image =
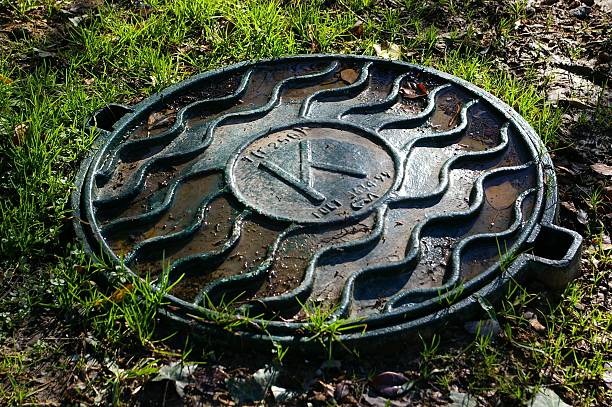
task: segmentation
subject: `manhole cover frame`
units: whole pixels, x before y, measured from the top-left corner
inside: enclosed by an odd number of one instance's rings
[[[167,99],[172,99],[210,77],[224,75],[261,64],[281,62],[348,60],[365,63],[372,62],[393,65],[435,76],[446,82],[465,89],[495,108],[498,113],[515,126],[526,143],[532,156],[541,158],[537,168],[537,196],[531,216],[524,225],[516,243],[519,248],[535,244],[540,234],[566,242],[562,255],[551,259],[528,253],[519,254],[501,273],[492,273],[491,269],[501,267],[497,262],[478,277],[492,279],[466,297],[441,307],[435,312],[420,312],[421,307],[414,307],[410,313],[401,309],[354,322],[355,328],[335,337],[349,347],[363,347],[376,346],[381,341],[397,343],[414,342],[419,336],[453,320],[464,320],[481,312],[482,301],[495,302],[513,281],[521,282],[536,277],[555,287],[562,286],[578,274],[582,238],[578,233],[555,225],[558,214],[558,199],[555,174],[552,161],[536,132],[517,112],[496,97],[466,81],[435,69],[399,61],[391,61],[375,57],[351,55],[315,54],[243,62],[219,69],[205,72],[171,86],[133,106],[110,104],[96,112],[85,126],[96,129],[98,135],[88,157],[83,160],[76,177],[76,188],[72,196],[75,230],[87,253],[94,258],[100,258],[100,251],[94,249],[101,244],[102,256],[119,266],[120,260],[106,243],[98,228],[92,229],[89,222],[94,219],[92,188],[95,177],[94,171],[98,168],[108,146],[125,133],[133,122],[145,118]],[[267,347],[273,342],[303,349],[311,349],[320,345],[304,333],[305,323],[258,320],[253,322],[266,327],[265,332],[252,327],[231,332],[212,321],[225,316],[185,301],[167,293],[164,298],[173,306],[160,308],[160,313],[171,325],[233,345],[260,345]],[[105,274],[109,284],[121,283],[116,273],[110,272]],[[139,279],[134,272],[125,267],[124,271]],[[111,124],[96,128],[97,122]],[[367,323],[367,330],[362,329],[362,323]],[[349,301],[344,294],[341,301]],[[193,319],[193,313],[202,317]]]

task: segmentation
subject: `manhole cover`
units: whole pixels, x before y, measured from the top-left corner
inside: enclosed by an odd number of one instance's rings
[[[125,264],[129,272],[158,281],[174,283],[164,312],[170,319],[208,333],[233,337],[247,342],[296,341],[306,346],[315,333],[317,318],[340,321],[337,338],[351,346],[374,338],[411,339],[426,327],[471,316],[485,300],[493,301],[503,294],[510,281],[538,275],[553,284],[567,281],[576,271],[581,238],[576,233],[553,225],[557,204],[555,178],[550,159],[532,128],[512,109],[481,89],[444,73],[408,64],[355,56],[302,56],[261,62],[239,64],[185,81],[130,107],[111,105],[98,112],[92,120],[102,134],[94,154],[84,162],[75,198],[79,234],[91,252]],[[235,324],[232,333],[222,323],[237,320],[232,315],[249,315],[249,323]]]

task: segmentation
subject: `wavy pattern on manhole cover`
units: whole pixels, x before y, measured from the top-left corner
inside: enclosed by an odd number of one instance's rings
[[[92,122],[102,134],[96,150],[83,166],[75,198],[79,234],[93,253],[102,253],[140,276],[159,280],[164,272],[171,283],[169,318],[215,332],[214,326],[197,322],[219,311],[218,303],[231,302],[236,313],[247,313],[265,324],[265,333],[252,326],[239,327],[237,335],[252,340],[302,340],[308,336],[306,304],[329,311],[329,318],[354,318],[361,326],[343,331],[341,338],[353,344],[371,337],[405,338],[430,325],[473,313],[480,297],[496,300],[510,280],[536,275],[552,283],[566,281],[574,273],[581,240],[578,234],[553,225],[557,195],[551,161],[533,130],[514,111],[489,94],[455,77],[417,66],[362,57],[340,56],[305,56],[237,65],[199,76],[172,87],[133,107],[109,106],[96,114]]]

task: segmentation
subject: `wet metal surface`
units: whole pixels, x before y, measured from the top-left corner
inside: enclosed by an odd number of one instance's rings
[[[571,266],[581,240],[575,233],[554,226],[556,192],[550,159],[531,128],[516,113],[484,91],[439,72],[396,62],[346,56],[313,56],[239,65],[197,77],[142,102],[117,122],[97,123],[102,134],[97,151],[84,163],[74,200],[79,234],[94,253],[99,246],[106,257],[125,264],[129,272],[157,279],[166,272],[170,282],[177,282],[167,297],[175,311],[166,313],[171,319],[185,323],[214,304],[232,301],[236,312],[262,316],[268,338],[303,338],[307,316],[302,307],[306,302],[328,309],[332,317],[358,318],[368,326],[366,335],[348,332],[343,338],[356,343],[370,337],[401,337],[456,314],[466,318],[479,295],[495,300],[510,277],[523,278],[534,265],[563,269]],[[569,242],[553,261],[534,253],[541,227]],[[252,341],[266,341],[265,336],[245,328]],[[112,116],[103,110],[94,120]],[[438,312],[447,306],[444,319]]]

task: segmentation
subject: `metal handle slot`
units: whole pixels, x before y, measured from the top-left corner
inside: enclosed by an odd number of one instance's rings
[[[542,225],[537,233],[534,243],[533,253],[530,257],[530,267],[535,278],[553,289],[560,289],[564,287],[579,275],[580,261],[582,245],[582,236],[574,231],[550,224],[551,225]]]
[[[95,128],[104,132],[112,132],[114,125],[125,115],[133,112],[133,109],[124,105],[116,104],[111,103],[95,112],[92,116],[86,123],[86,128]]]

